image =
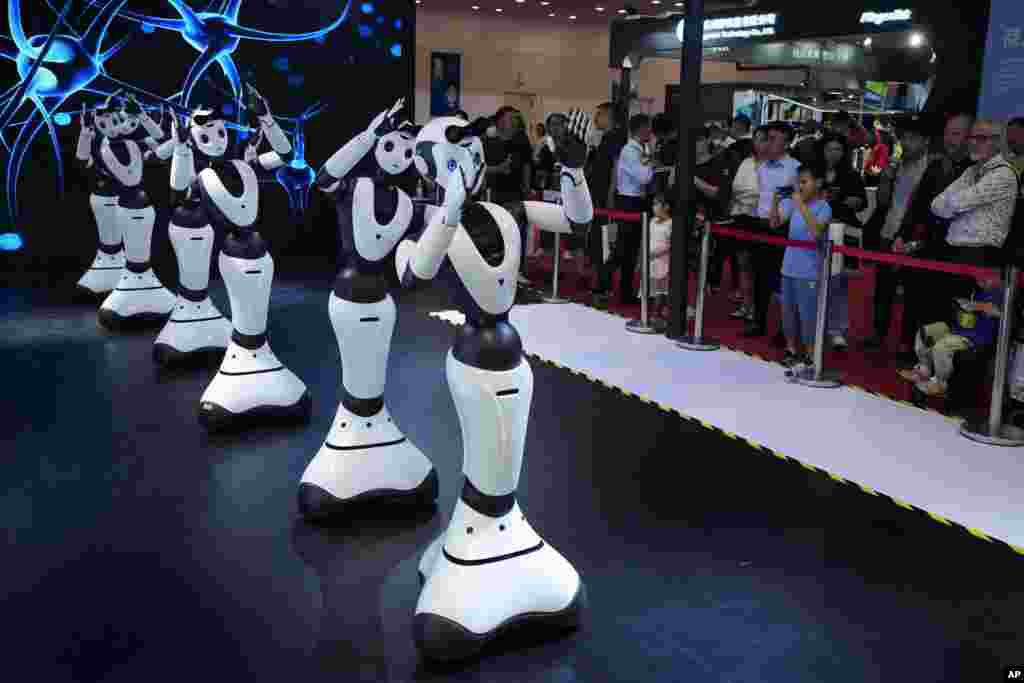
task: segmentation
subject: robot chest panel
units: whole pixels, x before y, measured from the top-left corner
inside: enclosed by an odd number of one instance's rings
[[[136,144],[130,141],[104,139],[97,151],[99,164],[105,175],[120,185],[127,187],[134,187],[140,184],[142,179],[143,164],[141,152]]]
[[[351,192],[350,208],[351,212],[352,242],[356,252],[362,259],[371,262],[379,261],[385,258],[406,233],[412,221],[414,210],[412,201],[405,192],[398,188],[376,184],[368,178],[358,178]]]
[[[464,207],[461,229],[457,231],[447,255],[453,269],[464,288],[473,301],[482,311],[492,315],[500,315],[506,313],[514,303],[519,265],[520,240],[518,227],[510,214],[498,205],[482,203],[469,203]]]
[[[212,221],[231,227],[244,228],[252,226],[255,222],[258,214],[259,189],[256,174],[249,165],[237,160],[233,160],[219,168],[209,167],[201,171],[198,175],[196,183],[202,198],[203,206]],[[240,184],[241,192],[236,191]]]

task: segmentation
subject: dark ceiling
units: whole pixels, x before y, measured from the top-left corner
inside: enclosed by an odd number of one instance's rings
[[[631,2],[618,0],[417,0],[418,9],[430,11],[461,12],[506,17],[510,19],[531,19],[569,23],[608,24],[612,18],[620,17],[627,6],[633,6],[640,14],[655,15],[668,11],[679,12],[684,4],[675,0],[635,0]]]

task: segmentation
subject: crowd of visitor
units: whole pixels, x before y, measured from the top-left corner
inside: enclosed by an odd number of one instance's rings
[[[711,123],[695,131],[695,193],[698,231],[710,223],[731,222],[734,227],[757,234],[862,245],[865,249],[975,266],[998,267],[1024,243],[1022,179],[1024,172],[1024,117],[1001,123],[957,112],[941,117],[907,114],[866,122],[843,111],[819,121],[771,122],[755,128],[749,117],[737,116],[726,125]],[[947,389],[955,353],[967,349],[985,352],[994,344],[1000,305],[991,281],[876,262],[872,330],[858,348],[875,351],[887,347],[896,299],[903,296],[902,325],[891,340],[905,366],[897,371],[927,396],[942,395]],[[654,315],[667,315],[668,270],[680,135],[671,117],[637,114],[624,121],[611,102],[595,109],[586,173],[595,208],[652,213],[650,258]],[[791,367],[809,363],[821,266],[817,252],[715,237],[708,285],[712,294],[725,287],[736,308],[730,316],[744,322],[744,337],[772,336]],[[542,121],[537,123],[532,146],[521,112],[505,106],[497,112],[485,145],[492,200],[515,211],[517,203],[544,190],[557,190],[560,176],[553,144]],[[635,279],[641,252],[640,224],[595,217],[588,235],[567,236],[568,258],[576,259],[580,285],[600,303],[612,296],[614,276],[618,272],[618,302],[638,304]],[[831,350],[845,351],[850,343],[849,278],[858,260],[836,256],[833,262],[826,344]],[[781,329],[768,329],[769,312],[776,297],[781,305]],[[609,255],[604,252],[610,222],[616,235]],[[543,233],[537,251],[551,248],[551,236]],[[525,217],[517,213],[526,245]]]

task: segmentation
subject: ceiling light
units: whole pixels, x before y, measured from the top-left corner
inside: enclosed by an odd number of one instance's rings
[[[873,39],[870,37],[866,37],[863,42],[863,46],[867,48],[871,47],[873,43]]]
[[[655,5],[659,5],[661,4],[661,0],[651,0],[651,4]]]
[[[628,12],[624,9],[619,9],[618,12],[618,14],[625,14]]]
[[[925,41],[924,35],[919,32],[915,32],[910,35],[909,43],[911,47],[919,47],[923,45]]]
[[[681,2],[676,2],[675,5],[675,7],[683,7],[685,3]]]
[[[550,4],[551,3],[547,1],[543,1],[540,3],[542,6],[546,6]]]
[[[516,0],[517,3],[520,4],[524,3],[526,1],[524,0]]]
[[[549,13],[548,17],[554,17],[557,15],[554,13]]]
[[[603,7],[595,7],[595,10],[598,12],[603,12],[605,8]]]
[[[475,11],[476,11],[480,9],[481,8],[477,5],[475,5],[470,8]]]
[[[574,20],[576,19],[576,15],[570,15],[569,18],[570,20]]]

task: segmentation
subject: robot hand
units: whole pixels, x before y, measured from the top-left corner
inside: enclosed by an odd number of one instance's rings
[[[133,95],[128,95],[124,104],[123,111],[127,114],[134,117],[140,116],[143,112],[142,107],[141,106]]]
[[[257,92],[254,87],[247,83],[245,86],[246,98],[245,105],[248,110],[252,112],[256,119],[260,119],[270,114],[269,107],[265,98]]]
[[[187,144],[189,135],[189,121],[187,115],[182,115],[182,119],[179,123],[178,116],[172,113],[171,118],[171,133],[172,137],[176,142],[176,146],[183,146]]]
[[[93,115],[89,112],[85,103],[83,102],[81,112],[81,125],[84,131],[93,132],[93,123],[94,125]]]
[[[467,197],[466,185],[461,166],[456,166],[455,170],[449,177],[446,189],[444,202],[445,220],[446,225],[453,227],[457,226],[461,224],[463,208]]]
[[[568,119],[557,137],[553,136],[556,147],[556,156],[565,168],[577,169],[582,167],[586,161],[587,151],[587,144],[591,131],[591,121],[590,116],[577,108],[569,111]]]
[[[390,109],[383,112],[376,117],[367,129],[372,132],[375,137],[380,137],[397,129],[398,125],[396,118],[397,114],[404,108],[404,98],[400,98]]]

